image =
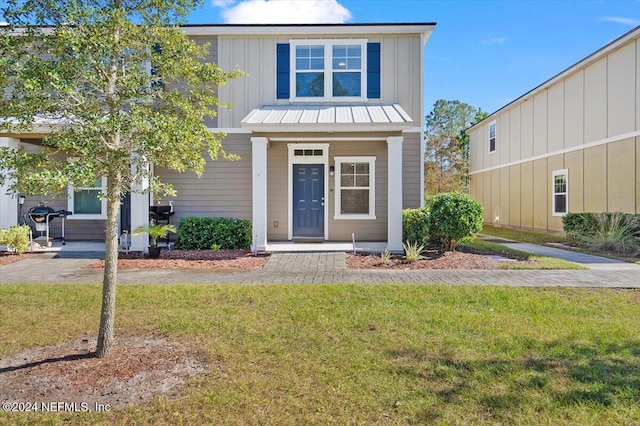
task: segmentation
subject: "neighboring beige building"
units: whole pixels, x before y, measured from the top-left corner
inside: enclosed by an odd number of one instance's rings
[[[563,231],[561,218],[568,212],[615,212],[640,213],[640,26],[527,93],[470,128],[470,155],[471,193],[484,207],[486,223],[506,226],[553,231]]]
[[[220,88],[219,100],[232,103],[232,109],[219,109],[218,116],[205,122],[211,131],[228,133],[222,144],[227,152],[240,155],[241,160],[209,162],[201,179],[190,173],[181,174],[158,168],[154,172],[177,189],[178,197],[162,199],[162,204],[174,203],[175,215],[170,221],[177,224],[184,216],[211,216],[248,218],[252,220],[256,248],[263,251],[272,241],[351,241],[353,233],[359,241],[385,242],[390,250],[402,250],[402,208],[418,207],[423,203],[424,183],[422,134],[424,111],[424,46],[436,24],[430,23],[394,24],[226,25],[186,25],[182,30],[197,42],[210,42],[210,59],[226,71],[236,67],[247,72],[247,76]],[[66,221],[67,239],[103,239],[106,208],[97,199],[103,180],[94,187],[72,191],[70,200],[48,200],[50,207],[74,212]],[[123,207],[122,229],[133,228],[149,219],[149,199],[147,195],[132,194]],[[23,145],[38,149],[40,134],[19,134],[0,138],[0,145],[10,146]],[[9,212],[16,211],[16,200],[0,195]],[[36,204],[40,197],[28,197],[24,209]],[[144,238],[138,238],[133,245],[143,246]]]

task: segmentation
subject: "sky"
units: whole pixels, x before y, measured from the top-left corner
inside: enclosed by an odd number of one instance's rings
[[[425,113],[429,112],[437,99],[458,100],[488,112],[493,112],[524,94],[627,32],[640,25],[640,0],[568,1],[530,0],[495,1],[365,0],[204,0],[204,5],[188,17],[189,24],[249,23],[374,23],[433,22],[437,24],[425,47]]]

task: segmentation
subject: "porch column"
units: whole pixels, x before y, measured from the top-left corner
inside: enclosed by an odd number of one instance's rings
[[[139,183],[136,183],[137,179],[135,178],[138,171],[138,166],[133,161],[131,167],[131,172],[134,179],[131,190],[131,227],[130,234],[139,226],[146,225],[149,221],[149,208],[150,202],[149,185],[149,181],[148,177],[143,178]],[[147,234],[142,234],[135,236],[131,235],[131,246],[130,250],[135,251],[147,251],[149,238]]]
[[[253,249],[260,251],[266,250],[267,238],[267,153],[268,139],[264,137],[251,137],[252,147],[252,205]]]
[[[4,185],[0,186],[0,229],[8,228],[18,224],[18,194],[7,193],[11,184],[14,182],[6,180]],[[15,148],[19,147],[19,141],[20,140],[8,137],[0,137],[0,147]]]
[[[388,239],[387,249],[390,251],[402,251],[402,209],[403,205],[402,186],[402,150],[403,136],[391,136],[387,138],[388,152]]]

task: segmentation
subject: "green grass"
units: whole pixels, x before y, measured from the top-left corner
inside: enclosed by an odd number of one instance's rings
[[[550,234],[541,232],[513,229],[502,227],[498,227],[490,225],[483,225],[482,234],[508,239],[520,242],[543,245],[547,243],[565,243],[569,240],[563,235],[555,234]]]
[[[201,348],[211,362],[209,372],[172,396],[160,397],[133,407],[108,413],[10,414],[0,412],[0,423],[45,424],[319,424],[398,424],[540,424],[544,425],[633,424],[640,422],[640,337],[640,292],[628,290],[405,285],[338,285],[210,286],[172,285],[120,286],[118,292],[116,331],[122,335],[162,334]],[[1,285],[0,290],[0,356],[15,353],[27,347],[77,340],[97,330],[100,287],[93,285]]]
[[[527,260],[532,262],[527,264],[513,264],[506,261],[502,266],[503,269],[516,269],[539,270],[568,269],[588,269],[583,266],[578,264],[560,259],[535,255],[510,248],[497,243],[479,239],[475,239],[474,241],[463,245],[462,250],[466,249],[478,254],[498,254],[512,259],[521,260]]]

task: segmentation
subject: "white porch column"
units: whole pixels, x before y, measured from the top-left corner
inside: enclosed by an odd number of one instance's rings
[[[402,209],[403,205],[402,186],[402,150],[403,136],[391,136],[387,138],[388,152],[388,242],[387,247],[389,251],[402,251]]]
[[[149,221],[149,207],[150,203],[149,184],[149,178],[144,178],[139,184],[133,183],[131,190],[131,227],[130,234],[139,226],[146,225]],[[135,251],[147,251],[149,238],[147,234],[142,234],[135,236],[131,235],[131,246],[130,250]],[[138,170],[136,164],[132,163],[131,168],[132,176],[135,176]]]
[[[252,147],[252,217],[253,239],[252,245],[254,250],[262,251],[266,250],[267,238],[267,153],[268,139],[264,137],[251,137]]]
[[[12,194],[8,193],[9,187],[13,182],[6,180],[4,185],[0,186],[0,229],[8,228],[18,224],[18,194]],[[8,137],[0,137],[0,147],[17,148],[20,140]]]

